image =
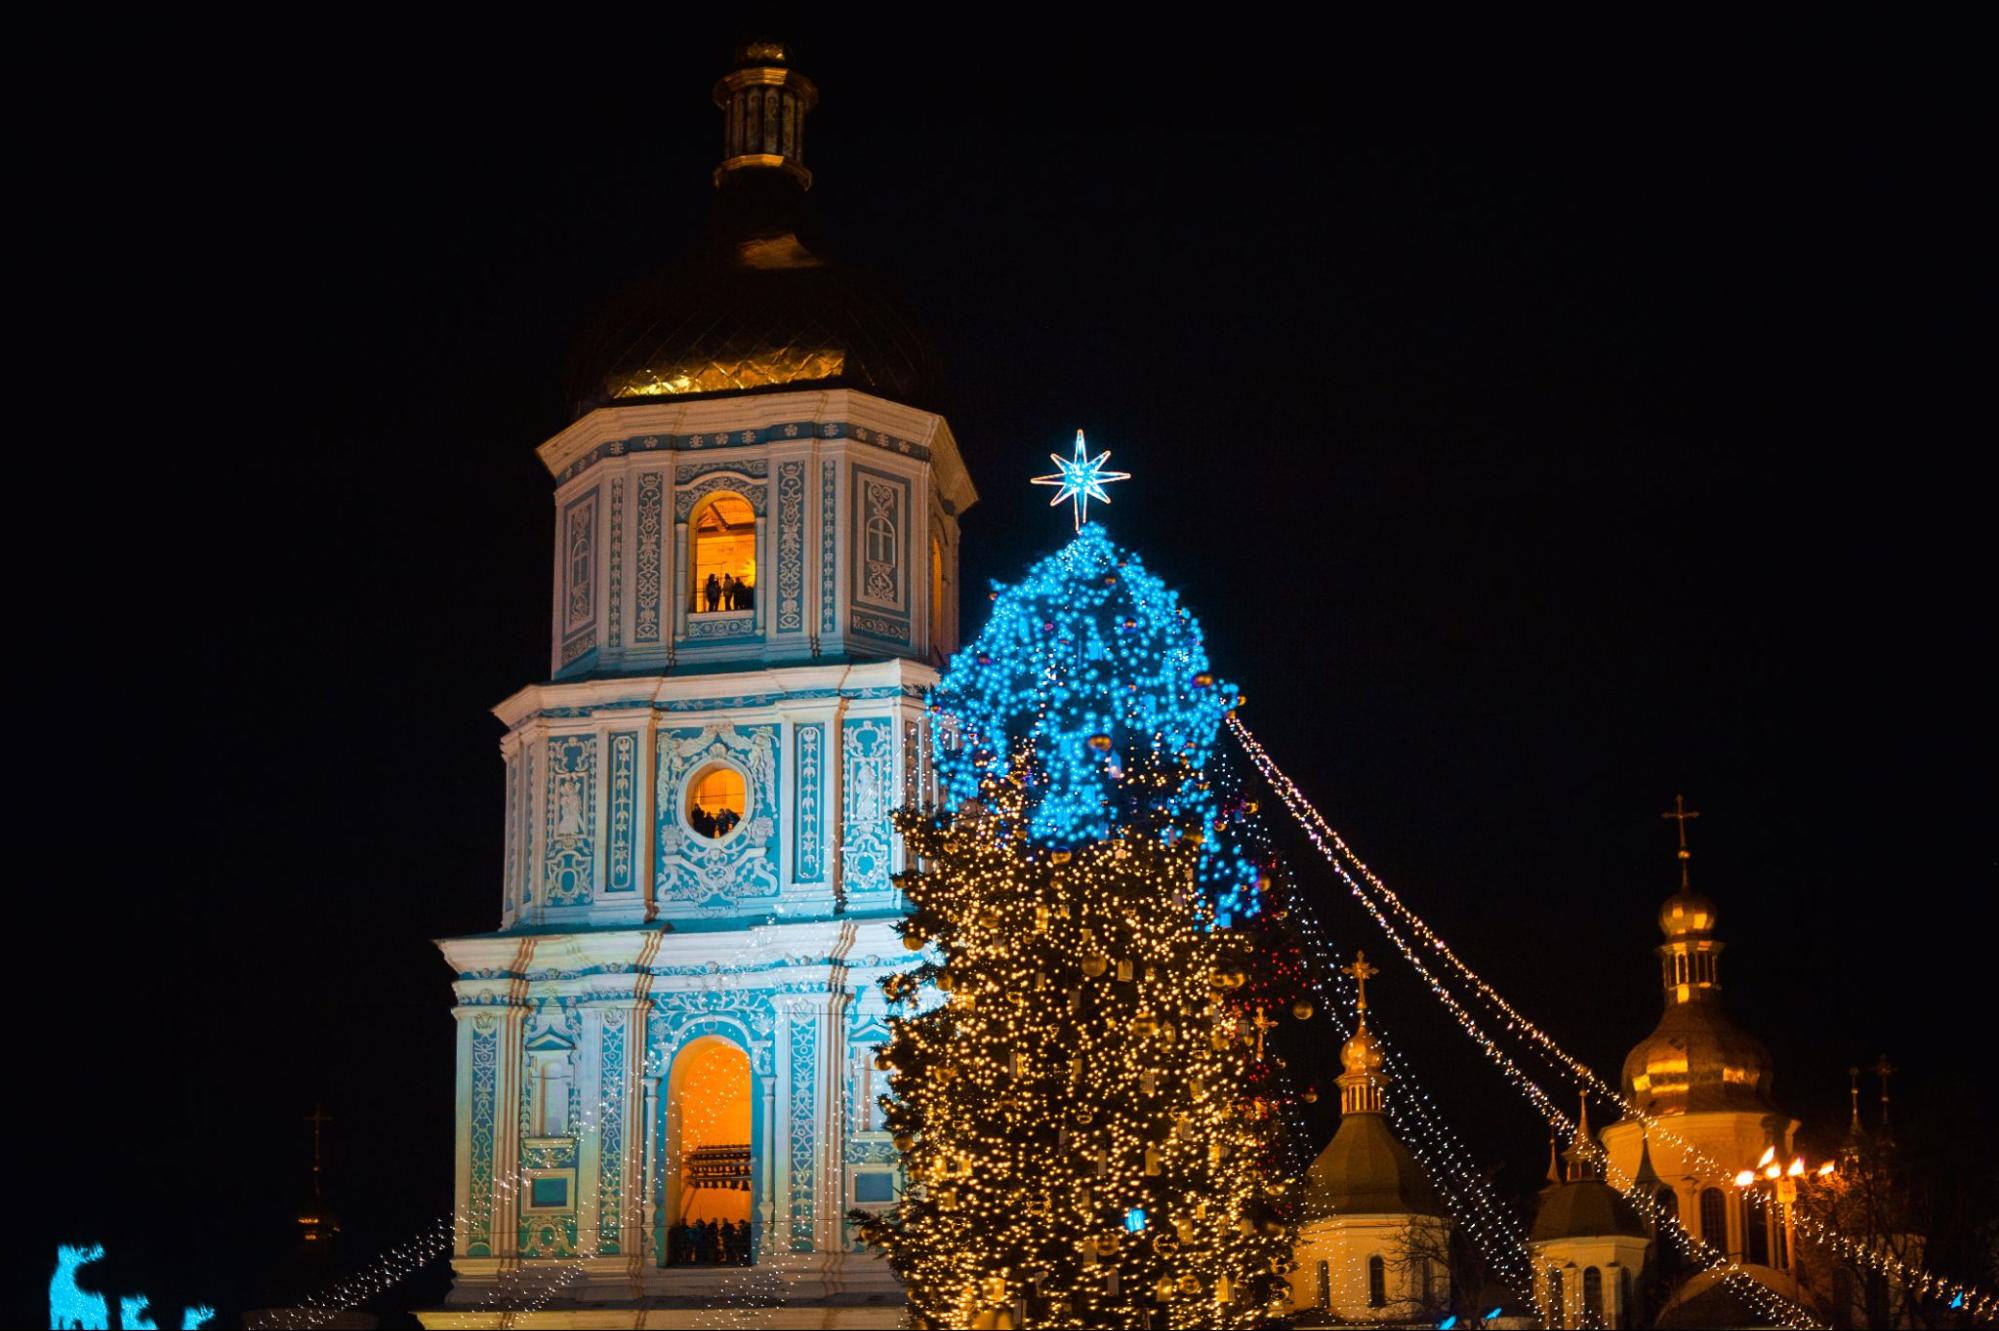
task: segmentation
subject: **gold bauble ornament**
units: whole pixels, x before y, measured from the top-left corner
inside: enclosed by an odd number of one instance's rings
[[[926,940],[922,935],[912,932],[904,936],[902,941],[905,949],[913,952],[921,950],[926,944]]]
[[[1314,1006],[1308,999],[1299,999],[1292,1007],[1292,1013],[1295,1018],[1302,1021],[1311,1018],[1315,1010]]]
[[[1101,977],[1107,971],[1109,964],[1109,958],[1101,955],[1089,955],[1082,959],[1080,968],[1085,976],[1092,979]]]

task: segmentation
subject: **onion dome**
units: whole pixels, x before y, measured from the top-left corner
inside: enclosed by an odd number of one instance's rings
[[[1663,902],[1658,913],[1658,926],[1667,939],[1674,940],[1710,937],[1713,933],[1718,919],[1713,902],[1706,897],[1683,887]]]
[[[1340,1057],[1344,1071],[1348,1074],[1380,1073],[1385,1061],[1382,1049],[1373,1033],[1366,1028],[1364,1021],[1355,1035],[1342,1045]]]
[[[714,99],[724,118],[724,157],[714,173],[716,200],[710,239],[698,252],[618,301],[580,341],[571,367],[569,395],[577,416],[604,405],[812,388],[852,387],[916,406],[936,405],[935,358],[898,300],[876,281],[815,254],[799,236],[812,175],[804,166],[805,119],[819,98],[816,85],[792,68],[790,52],[779,42],[752,42],[739,49],[735,68],[714,85]]]
[[[1671,1004],[1650,1036],[1632,1049],[1623,1064],[1625,1093],[1646,1116],[1722,1111],[1775,1112],[1771,1094],[1775,1066],[1766,1045],[1728,1020],[1716,1001]]]

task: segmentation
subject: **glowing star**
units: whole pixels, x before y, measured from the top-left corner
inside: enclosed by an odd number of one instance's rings
[[[1091,459],[1086,457],[1084,432],[1079,429],[1076,435],[1073,458],[1066,461],[1056,454],[1049,454],[1058,469],[1057,473],[1032,479],[1033,484],[1059,487],[1049,506],[1054,506],[1071,499],[1075,530],[1080,531],[1087,519],[1087,505],[1092,498],[1108,504],[1111,500],[1103,488],[1105,484],[1131,478],[1130,474],[1102,470],[1110,455],[1108,450]]]

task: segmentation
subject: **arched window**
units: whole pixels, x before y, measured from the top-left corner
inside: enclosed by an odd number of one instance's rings
[[[1700,1239],[1720,1252],[1727,1252],[1726,1218],[1727,1206],[1726,1196],[1718,1189],[1710,1188],[1703,1191],[1700,1196]]]
[[[750,503],[739,495],[725,492],[709,496],[694,510],[689,523],[690,612],[711,613],[752,609],[756,579],[756,518]]]
[[[1386,1306],[1385,1265],[1383,1257],[1377,1254],[1368,1259],[1369,1306],[1378,1308]]]
[[[1584,1270],[1582,1280],[1582,1307],[1584,1326],[1605,1326],[1603,1303],[1603,1285],[1601,1272],[1598,1267],[1592,1266]]]
[[[1330,1262],[1321,1260],[1317,1265],[1316,1276],[1316,1306],[1321,1309],[1330,1309],[1331,1299]]]
[[[1546,1276],[1547,1296],[1545,1300],[1547,1324],[1552,1327],[1566,1327],[1564,1291],[1564,1274],[1560,1268],[1550,1268]]]
[[[1753,1264],[1770,1265],[1769,1222],[1770,1206],[1754,1204],[1749,1196],[1745,1195],[1743,1202],[1744,1211],[1743,1216],[1747,1241],[1747,1260]]]
[[[746,787],[742,774],[733,767],[722,763],[715,763],[701,770],[688,783],[686,818],[689,828],[703,838],[718,840],[729,835],[742,821],[746,814]]]

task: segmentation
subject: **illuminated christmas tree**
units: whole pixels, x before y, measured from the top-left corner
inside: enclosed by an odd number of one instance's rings
[[[939,771],[948,807],[977,796],[983,780],[1005,771],[1013,755],[1033,745],[1039,782],[1028,812],[1028,834],[1035,844],[1060,847],[1104,837],[1130,822],[1140,793],[1151,809],[1212,824],[1218,815],[1214,793],[1204,776],[1223,719],[1241,700],[1235,688],[1212,674],[1198,622],[1164,583],[1110,541],[1101,525],[1087,523],[1064,548],[1040,562],[1016,585],[994,588],[992,614],[977,640],[958,654],[931,696]],[[1255,909],[1256,868],[1224,838],[1203,840],[1196,870],[1223,925]],[[1125,775],[1140,767],[1178,777],[1140,792]]]
[[[866,1239],[886,1249],[920,1317],[931,1326],[1220,1326],[1257,1324],[1286,1311],[1297,1173],[1284,1149],[1280,1061],[1266,1035],[1282,1013],[1311,1014],[1265,961],[1275,920],[1260,918],[1269,880],[1241,851],[1231,828],[1251,810],[1220,805],[1202,769],[1236,693],[1211,675],[1196,622],[1166,587],[1092,525],[1015,587],[995,591],[993,618],[933,693],[939,768],[951,813],[901,817],[914,871],[899,881],[913,908],[903,936],[929,959],[884,985],[898,1012],[882,1059],[896,1096],[885,1103],[912,1187],[893,1212],[861,1222]]]

